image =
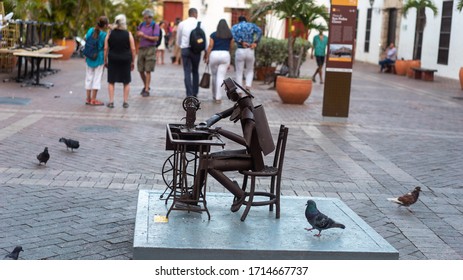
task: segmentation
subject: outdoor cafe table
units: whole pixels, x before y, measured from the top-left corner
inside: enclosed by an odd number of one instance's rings
[[[31,83],[29,84],[36,86],[44,86],[48,88],[53,86],[53,84],[51,83],[40,83],[40,64],[43,58],[44,59],[54,59],[62,57],[62,54],[55,54],[47,53],[36,51],[17,51],[19,52],[14,52],[13,55],[18,57],[21,58],[30,58],[32,61],[31,71],[32,77],[34,74],[34,70],[35,72],[35,80]],[[19,61],[18,64],[18,82],[20,79],[21,65],[21,61]]]

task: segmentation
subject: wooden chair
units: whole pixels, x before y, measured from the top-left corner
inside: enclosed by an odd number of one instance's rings
[[[273,205],[275,205],[276,211],[276,218],[280,219],[280,208],[281,178],[285,153],[288,132],[288,128],[282,125],[280,127],[277,144],[275,151],[273,166],[265,166],[264,170],[257,171],[245,170],[239,172],[244,175],[243,184],[242,188],[246,193],[247,198],[243,204],[247,206],[246,207],[241,217],[241,221],[245,220],[250,210],[251,206],[264,206],[269,205],[269,211],[273,211]],[[271,179],[269,192],[259,191],[255,191],[256,183],[256,177],[270,177]],[[246,192],[247,185],[248,177],[251,177],[251,184],[249,192]],[[255,196],[269,198],[266,200],[254,201]]]

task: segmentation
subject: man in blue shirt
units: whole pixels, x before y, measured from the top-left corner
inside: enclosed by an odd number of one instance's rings
[[[313,40],[313,45],[311,55],[311,59],[315,58],[314,57],[314,51],[317,64],[317,68],[315,72],[312,77],[313,82],[316,82],[316,75],[319,74],[320,78],[320,84],[323,84],[323,79],[322,72],[323,66],[325,59],[326,48],[328,43],[328,37],[323,35],[323,31],[320,30],[320,31],[319,35],[314,37]]]
[[[246,18],[243,16],[239,16],[239,23],[234,25],[231,30],[234,40],[237,45],[237,49],[235,53],[235,59],[236,81],[239,84],[243,84],[243,71],[245,76],[245,86],[247,90],[250,90],[252,84],[254,72],[255,50],[262,36],[262,31],[256,24],[247,22]]]

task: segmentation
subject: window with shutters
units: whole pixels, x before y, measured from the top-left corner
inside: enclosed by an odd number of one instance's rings
[[[367,11],[366,29],[365,34],[364,52],[368,53],[369,52],[370,42],[370,34],[371,26],[372,12],[372,8],[369,8]]]
[[[449,51],[451,31],[451,28],[453,8],[453,1],[443,1],[441,25],[439,40],[439,45],[437,63],[439,64],[448,65]]]

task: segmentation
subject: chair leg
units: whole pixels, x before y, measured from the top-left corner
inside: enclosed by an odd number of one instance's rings
[[[276,219],[279,219],[280,217],[280,204],[281,188],[280,181],[281,183],[281,178],[277,178],[276,181],[276,188],[275,193],[276,199],[275,203],[276,209]]]
[[[275,194],[275,177],[273,176],[271,177],[270,192],[271,194]],[[269,211],[273,211],[273,203],[269,205]],[[269,200],[273,199],[270,196]]]
[[[242,189],[245,193],[247,187],[248,175],[244,175],[242,187]]]
[[[246,218],[249,212],[252,205],[253,200],[254,196],[255,188],[255,176],[251,176],[251,189],[250,189],[248,201],[246,203],[246,207],[241,217],[241,221],[245,221]]]

